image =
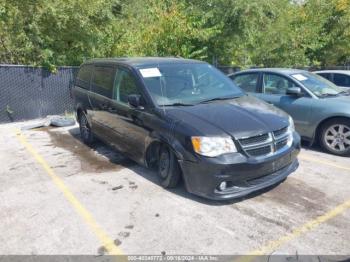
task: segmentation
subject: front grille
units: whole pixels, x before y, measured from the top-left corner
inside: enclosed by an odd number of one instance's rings
[[[266,146],[258,148],[250,149],[246,150],[246,152],[251,156],[260,156],[270,154],[272,150],[271,151],[271,146],[269,145],[267,146]]]
[[[269,134],[267,133],[265,134],[264,134],[247,138],[245,138],[239,139],[239,141],[242,146],[254,144],[259,143],[265,142],[269,138]]]
[[[288,144],[288,138],[286,138],[281,140],[277,142],[276,143],[276,150],[280,150],[281,149]]]
[[[290,135],[288,131],[288,127],[284,127],[284,128],[276,130],[270,133],[261,134],[255,136],[242,138],[238,140],[242,148],[247,155],[253,157],[260,157],[264,156],[269,155],[284,148],[288,145],[288,140]]]
[[[278,138],[276,137],[280,137],[286,134],[288,130],[288,127],[284,127],[284,128],[277,130],[273,132],[274,136],[274,137]]]

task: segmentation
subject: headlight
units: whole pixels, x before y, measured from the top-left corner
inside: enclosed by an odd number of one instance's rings
[[[288,121],[289,122],[288,131],[291,133],[295,131],[295,127],[294,122],[291,116],[289,116]]]
[[[196,137],[191,137],[193,148],[195,152],[199,154],[204,156],[213,157],[221,155],[227,153],[237,152],[237,150],[232,138],[228,137],[202,137],[194,136]]]
[[[294,122],[291,116],[289,116],[288,122],[289,120],[288,132],[289,136],[288,134],[288,143],[287,141],[288,146],[291,146],[293,142],[293,132],[295,131],[295,127]]]

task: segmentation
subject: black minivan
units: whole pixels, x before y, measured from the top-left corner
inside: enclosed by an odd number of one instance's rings
[[[77,118],[79,123],[82,140],[89,145],[96,137],[107,143],[140,164],[157,169],[163,187],[175,187],[182,178],[188,192],[212,199],[226,199],[240,197],[282,181],[298,167],[297,156],[300,150],[300,136],[295,132],[293,120],[284,112],[266,103],[246,94],[221,72],[205,62],[178,58],[113,58],[91,60],[81,65],[72,92],[75,102]]]

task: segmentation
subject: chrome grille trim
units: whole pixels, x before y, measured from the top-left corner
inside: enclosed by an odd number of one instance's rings
[[[277,151],[281,149],[287,145],[288,143],[288,137],[285,138],[278,141],[277,140],[275,144],[276,148],[276,152]]]
[[[272,132],[261,134],[256,136],[240,138],[238,141],[241,147],[246,154],[251,157],[259,158],[269,156],[274,154],[279,153],[289,148],[288,144],[289,138],[291,134],[288,131],[288,126],[281,129]],[[267,149],[270,148],[270,150]]]
[[[247,144],[242,143],[241,140],[242,140],[246,141],[251,138],[249,138],[238,139],[242,147],[245,149],[255,148],[260,147],[271,144],[271,143],[273,140],[272,134],[270,133],[265,133],[267,134],[263,134],[263,135],[267,135],[267,138],[264,140],[260,142],[255,143]],[[262,136],[262,135],[257,135],[259,136],[250,137],[253,138],[254,138]]]
[[[256,148],[248,149],[246,149],[246,152],[251,156],[258,156],[270,154],[272,150],[270,145],[264,145],[266,146]]]
[[[263,134],[251,137],[246,138],[242,138],[239,140],[242,145],[244,146],[253,144],[257,144],[265,142],[269,139],[270,139],[270,135],[268,133],[264,133],[266,134]]]
[[[288,127],[284,127],[284,128],[274,131],[273,130],[273,134],[276,139],[279,138],[285,137],[288,131]]]

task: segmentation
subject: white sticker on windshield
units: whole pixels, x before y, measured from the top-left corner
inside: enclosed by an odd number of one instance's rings
[[[308,79],[308,78],[301,74],[293,74],[292,77],[300,81],[304,81]]]
[[[139,70],[141,74],[144,78],[156,77],[160,77],[161,75],[161,74],[158,68],[148,68],[144,69],[141,69]]]

